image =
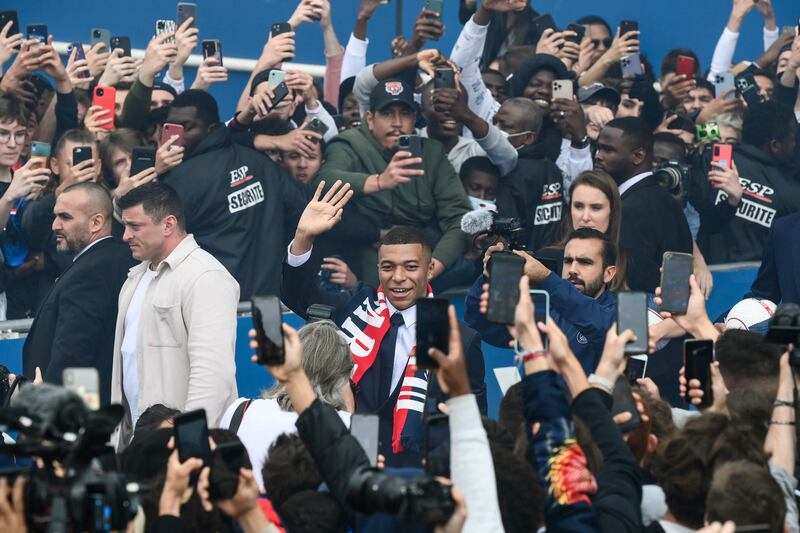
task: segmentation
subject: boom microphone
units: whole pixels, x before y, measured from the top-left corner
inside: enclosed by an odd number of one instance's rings
[[[467,213],[462,217],[461,224],[461,230],[465,233],[472,235],[487,232],[491,229],[494,221],[495,213],[487,209],[478,209]]]

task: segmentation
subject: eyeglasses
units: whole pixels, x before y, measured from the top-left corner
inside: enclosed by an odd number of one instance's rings
[[[22,144],[25,142],[27,135],[27,131],[24,130],[15,132],[11,132],[7,130],[0,130],[0,143],[4,144],[9,142],[13,134],[16,144]]]
[[[592,44],[595,48],[601,46],[599,45],[603,44],[605,48],[610,48],[612,44],[613,40],[611,38],[608,38],[604,39],[591,39]]]

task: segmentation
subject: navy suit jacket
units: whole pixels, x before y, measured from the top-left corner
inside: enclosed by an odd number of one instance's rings
[[[775,220],[771,228],[763,251],[762,262],[756,278],[747,297],[767,299],[777,304],[782,303],[791,303],[800,304],[800,237],[800,213],[795,213]]]

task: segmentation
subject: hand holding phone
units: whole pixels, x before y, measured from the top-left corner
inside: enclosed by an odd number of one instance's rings
[[[372,414],[353,414],[351,418],[350,433],[359,443],[367,456],[372,467],[377,466],[379,447],[379,416]]]
[[[422,298],[417,300],[416,351],[416,367],[422,369],[435,369],[439,367],[437,361],[429,356],[429,350],[434,347],[446,355],[449,351],[450,333],[450,326],[448,312],[449,300],[440,298]]]
[[[694,58],[689,56],[680,55],[677,57],[676,68],[676,74],[685,76],[687,80],[694,79],[695,77],[696,64]]]
[[[252,296],[251,301],[251,309],[258,347],[256,353],[259,364],[274,366],[283,364],[285,360],[280,301],[277,296]]]
[[[615,384],[613,394],[613,401],[611,413],[612,417],[616,416],[623,413],[628,413],[632,416],[628,421],[618,425],[620,432],[625,433],[631,432],[641,426],[642,422],[641,417],[636,405],[636,401],[633,395],[630,385],[625,377],[620,376]]]
[[[693,258],[691,254],[674,252],[665,252],[663,257],[661,283],[661,310],[673,313],[686,313],[688,307],[690,292],[689,278],[693,272]]]
[[[211,466],[209,474],[209,496],[212,501],[230,499],[235,495],[238,489],[240,469],[244,466],[244,458],[247,453],[242,442],[237,440],[218,444],[212,453]]]
[[[642,292],[632,292],[622,291],[617,294],[617,333],[619,334],[627,330],[631,330],[636,337],[636,341],[627,342],[624,353],[627,355],[638,354],[646,354],[648,350],[648,318],[647,295]]]
[[[507,324],[514,324],[516,307],[520,296],[519,288],[524,266],[524,259],[510,252],[495,252],[491,257],[488,265],[490,277],[489,284],[489,296],[487,316],[487,320],[494,323]]]
[[[211,458],[211,452],[209,440],[206,413],[204,409],[198,409],[198,410],[182,413],[174,417],[174,432],[175,444],[177,448],[181,464],[190,458],[195,457],[200,459],[207,464]]]
[[[709,339],[688,339],[684,341],[684,373],[687,384],[687,401],[691,401],[688,395],[688,383],[692,380],[697,380],[699,383],[699,388],[703,391],[703,395],[699,404],[702,407],[707,407],[713,405],[713,396],[711,370],[711,365],[714,359],[714,348],[713,341]]]

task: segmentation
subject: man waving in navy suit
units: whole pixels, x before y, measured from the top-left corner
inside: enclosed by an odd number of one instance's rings
[[[424,430],[422,426],[423,413],[433,411],[446,397],[430,374],[415,368],[411,357],[416,341],[416,300],[430,295],[429,282],[433,267],[431,249],[423,234],[417,228],[395,227],[381,240],[378,252],[378,275],[381,285],[378,289],[361,284],[354,294],[328,292],[319,288],[316,278],[320,261],[311,259],[314,239],[334,227],[341,218],[343,208],[353,194],[349,185],[338,182],[322,197],[323,181],[301,216],[293,242],[289,245],[287,262],[284,266],[281,299],[297,314],[304,317],[310,304],[330,305],[335,309],[334,320],[341,330],[350,347],[354,362],[353,380],[358,386],[356,401],[358,413],[378,414],[380,418],[379,447],[389,466],[420,466]],[[487,409],[483,359],[478,333],[461,323],[461,334],[465,348],[471,388],[476,395],[480,409],[485,414]]]

